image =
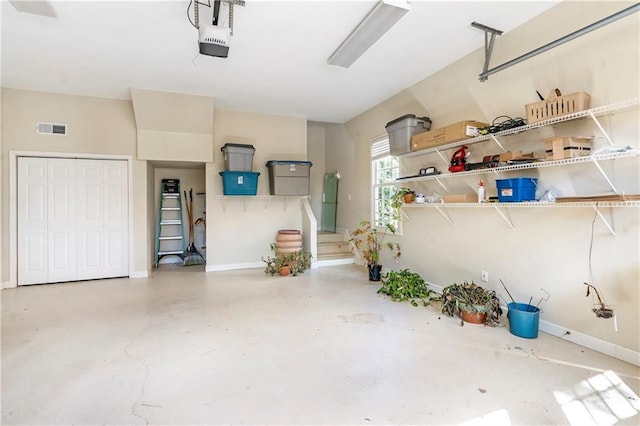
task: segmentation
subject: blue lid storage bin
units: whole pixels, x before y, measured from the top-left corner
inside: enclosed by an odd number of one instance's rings
[[[257,195],[257,187],[259,172],[249,172],[227,171],[218,172],[222,178],[223,188],[223,195]]]
[[[513,202],[530,201],[535,200],[535,194],[537,182],[537,178],[522,177],[524,178],[498,179],[496,181],[499,202]]]
[[[309,183],[311,162],[307,161],[293,161],[271,160],[266,163],[269,173],[269,181],[270,195],[279,195],[290,196],[309,195],[310,189]]]

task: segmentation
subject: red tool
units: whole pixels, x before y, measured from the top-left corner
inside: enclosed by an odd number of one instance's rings
[[[467,155],[466,151],[468,148],[467,146],[463,146],[454,152],[451,161],[450,166],[448,170],[453,173],[463,171],[466,169],[466,155]]]

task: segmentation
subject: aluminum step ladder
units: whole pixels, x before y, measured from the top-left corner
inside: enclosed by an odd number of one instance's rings
[[[154,266],[157,268],[160,260],[163,256],[174,255],[182,258],[185,248],[185,244],[180,183],[178,179],[162,179],[161,184],[161,192],[157,227],[156,234],[156,242]]]

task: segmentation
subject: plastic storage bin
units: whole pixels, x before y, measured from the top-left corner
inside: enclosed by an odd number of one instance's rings
[[[389,139],[390,155],[399,155],[411,152],[411,139],[413,135],[425,132],[429,130],[431,126],[431,121],[429,117],[417,117],[413,114],[408,114],[395,119],[387,123],[385,127],[387,131]]]
[[[221,148],[224,158],[224,166],[226,171],[252,171],[253,159],[255,148],[251,145],[227,143]]]
[[[269,186],[271,195],[309,195],[309,176],[312,163],[308,161],[291,161],[271,160],[266,163],[269,173]]]
[[[222,178],[223,188],[223,195],[257,195],[257,187],[259,172],[249,172],[227,171],[218,172]]]
[[[496,181],[499,202],[518,202],[535,200],[535,194],[537,182],[537,178],[522,177],[524,178],[498,179]]]

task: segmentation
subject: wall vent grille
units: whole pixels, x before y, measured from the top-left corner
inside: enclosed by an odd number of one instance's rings
[[[38,122],[37,125],[37,134],[44,134],[61,135],[65,136],[67,133],[67,125],[63,124],[46,123]]]

